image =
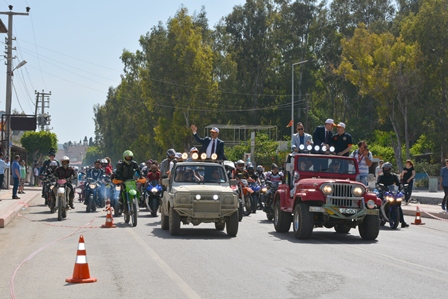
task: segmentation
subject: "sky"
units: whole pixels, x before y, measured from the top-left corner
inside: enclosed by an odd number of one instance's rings
[[[191,15],[205,7],[210,28],[214,27],[221,18],[231,13],[234,6],[244,4],[246,0],[185,0],[181,1],[169,0],[160,1],[144,0],[89,0],[65,1],[43,0],[0,0],[0,12],[8,12],[8,5],[13,5],[12,11],[18,13],[26,13],[26,6],[30,7],[29,16],[13,16],[14,57],[12,64],[13,68],[25,59],[26,64],[14,71],[12,93],[12,111],[28,114],[35,114],[36,92],[51,92],[49,109],[44,110],[51,115],[50,131],[57,135],[60,144],[70,141],[78,141],[94,136],[94,118],[93,107],[98,104],[104,104],[109,87],[115,87],[119,85],[123,67],[120,57],[124,49],[134,52],[140,48],[138,40],[160,22],[164,24],[184,5]],[[3,63],[0,67],[0,110],[5,110],[6,86],[6,59],[2,56]],[[0,19],[8,28],[8,16],[0,14]],[[3,33],[4,38],[0,38],[4,48],[7,35]]]

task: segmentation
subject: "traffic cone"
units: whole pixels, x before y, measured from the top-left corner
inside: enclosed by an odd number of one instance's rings
[[[110,205],[110,200],[108,199],[106,203],[106,209],[105,209],[107,212],[106,216],[106,220],[105,224],[100,227],[104,228],[116,228],[116,225],[113,224],[113,218],[112,213],[114,209]]]
[[[419,225],[423,225],[426,223],[422,223],[420,215],[420,211],[418,206],[417,205],[416,210],[415,222],[414,222],[410,224]]]
[[[77,252],[75,264],[72,278],[67,278],[65,282],[74,283],[88,283],[95,282],[98,280],[94,277],[90,277],[90,273],[87,261],[87,259],[83,236],[81,235],[79,239],[78,247]]]

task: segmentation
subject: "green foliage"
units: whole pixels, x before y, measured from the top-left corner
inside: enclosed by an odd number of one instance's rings
[[[26,131],[22,136],[20,141],[22,145],[28,153],[32,158],[32,160],[28,159],[28,163],[31,165],[34,161],[43,161],[51,148],[57,150],[57,138],[56,134],[46,131],[32,132],[34,131]]]
[[[425,153],[429,153],[433,151],[435,146],[433,141],[429,140],[425,134],[422,134],[417,140],[411,148],[410,151],[411,155],[416,155]]]
[[[268,134],[262,133],[258,133],[255,137],[255,148],[254,152],[255,160],[257,164],[268,165],[275,159],[277,158],[277,154],[278,142],[269,139]],[[250,153],[250,142],[244,142],[243,144],[237,145],[232,148],[228,147],[225,147],[225,153],[227,158],[232,161],[236,161],[244,158],[244,153]]]
[[[93,165],[96,160],[99,159],[100,159],[104,156],[100,148],[93,146],[92,146],[88,148],[85,156],[83,160],[83,165]]]

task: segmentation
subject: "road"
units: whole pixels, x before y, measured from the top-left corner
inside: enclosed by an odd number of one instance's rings
[[[238,236],[232,239],[223,232],[215,231],[214,225],[182,226],[181,235],[174,238],[160,228],[160,218],[151,218],[144,210],[140,213],[138,227],[125,226],[121,217],[113,220],[118,227],[107,229],[99,228],[105,221],[105,212],[85,213],[82,203],[75,203],[76,209],[69,212],[67,219],[61,222],[42,205],[43,201],[36,191],[36,197],[16,220],[0,231],[0,298],[224,298],[371,298],[375,297],[418,298],[445,298],[448,285],[448,270],[446,257],[448,250],[448,223],[430,219],[423,220],[427,224],[393,231],[383,227],[376,242],[362,241],[356,229],[345,235],[338,234],[329,229],[316,229],[311,240],[304,241],[296,240],[291,232],[284,234],[276,233],[271,222],[265,219],[264,213],[260,212],[244,218],[240,225]],[[64,279],[72,277],[80,234],[84,237],[90,274],[99,280],[95,283],[81,284],[68,284]],[[408,224],[414,220],[407,217]]]

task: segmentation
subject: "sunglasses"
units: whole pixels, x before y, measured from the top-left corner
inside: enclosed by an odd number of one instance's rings
[[[296,130],[302,131],[305,129],[303,128],[299,128]]]

